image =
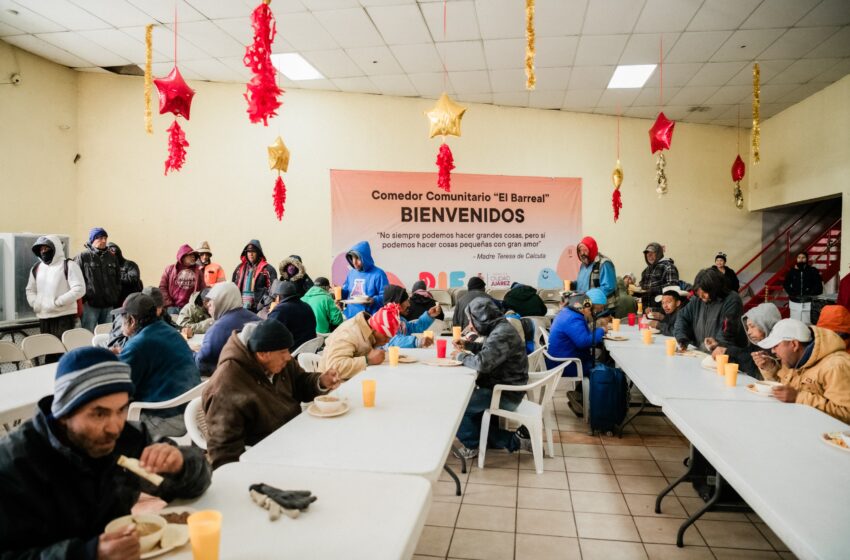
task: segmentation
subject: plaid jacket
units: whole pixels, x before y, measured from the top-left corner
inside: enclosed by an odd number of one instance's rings
[[[679,284],[679,274],[673,260],[665,257],[654,264],[648,266],[643,270],[639,284],[643,291],[641,295],[644,308],[650,307],[654,304],[656,296],[661,294],[664,287],[673,284]]]

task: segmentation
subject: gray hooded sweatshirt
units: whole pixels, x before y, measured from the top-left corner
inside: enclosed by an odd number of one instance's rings
[[[768,336],[774,326],[782,318],[778,309],[773,303],[762,303],[742,316],[743,329],[745,333],[748,319],[755,324]],[[759,379],[762,377],[751,356],[752,352],[764,351],[747,335],[748,343],[745,347],[735,346],[728,346],[726,352],[729,356],[730,362],[739,364],[739,370]]]

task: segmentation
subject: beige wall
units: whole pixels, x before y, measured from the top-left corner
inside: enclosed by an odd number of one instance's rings
[[[0,41],[0,231],[9,232],[25,231],[76,234],[76,197],[74,156],[77,152],[77,72],[59,66]],[[9,76],[14,73],[20,74],[22,81],[19,85],[9,84]],[[79,246],[79,236],[71,240],[72,247]]]
[[[850,122],[850,75],[764,122],[761,129],[761,163],[751,166],[751,210],[759,210],[843,194],[842,216],[850,216]],[[844,243],[841,252],[841,263],[850,262],[850,244]]]
[[[79,75],[79,149],[83,156],[78,168],[79,233],[96,223],[106,227],[111,235],[142,268],[145,283],[154,283],[181,243],[208,240],[216,254],[213,258],[230,270],[247,239],[258,237],[274,263],[293,252],[302,255],[312,276],[330,274],[329,170],[333,168],[406,171],[433,171],[438,142],[427,139],[427,122],[422,112],[434,104],[429,100],[293,90],[285,94],[282,116],[267,128],[247,123],[242,84],[191,83],[197,91],[190,122],[184,124],[190,146],[184,171],[163,177],[168,117],[155,116],[155,135],[146,136],[142,127],[142,79],[98,74]],[[610,173],[615,163],[616,119],[611,117],[471,104],[463,122],[463,138],[450,140],[459,173],[582,177],[584,184],[583,217],[585,233],[596,236],[602,251],[614,259],[620,272],[641,270],[643,266],[641,251],[649,240],[663,241],[685,277],[691,279],[700,267],[711,264],[715,250],[727,250],[732,267],[760,248],[761,216],[734,209],[729,171],[736,152],[736,132],[728,128],[678,123],[668,158],[669,195],[659,199],[654,192],[654,159],[649,152],[648,131],[650,120],[622,119],[622,159],[625,172],[623,213],[618,224],[612,222]],[[288,188],[287,213],[282,223],[276,222],[270,202],[275,175],[267,170],[266,149],[279,130],[293,155],[285,180]]]

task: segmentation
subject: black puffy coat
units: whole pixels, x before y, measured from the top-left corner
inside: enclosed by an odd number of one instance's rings
[[[85,278],[86,291],[84,302],[93,307],[98,308],[119,307],[123,302],[120,298],[122,294],[120,265],[117,258],[107,250],[99,251],[93,248],[90,244],[85,244],[86,249],[75,257],[75,261],[81,269]]]

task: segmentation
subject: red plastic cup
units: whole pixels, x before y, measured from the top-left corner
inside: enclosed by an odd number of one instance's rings
[[[436,345],[437,355],[438,358],[446,358],[447,340],[443,339],[437,339],[435,342]]]
[[[636,322],[636,314],[634,313],[629,313],[628,316],[628,325],[631,326],[635,326]]]

